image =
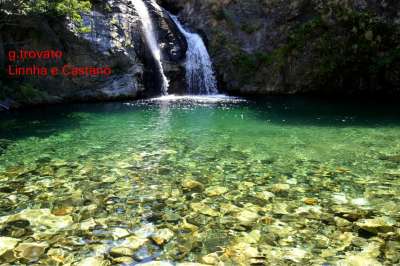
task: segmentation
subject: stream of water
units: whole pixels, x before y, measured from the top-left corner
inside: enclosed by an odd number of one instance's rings
[[[162,86],[161,91],[164,96],[168,94],[169,81],[164,72],[164,69],[162,63],[162,56],[161,51],[157,37],[156,32],[154,29],[153,21],[152,20],[147,7],[143,0],[131,0],[141,20],[142,27],[143,33],[145,36],[146,41],[155,60],[158,66],[162,79]]]
[[[217,84],[214,74],[211,59],[204,43],[200,36],[198,34],[190,32],[186,30],[177,17],[171,15],[171,17],[182,33],[185,37],[187,41],[188,45],[188,49],[186,55],[186,60],[185,64],[186,72],[186,79],[188,87],[188,94],[212,95],[218,93]]]
[[[168,97],[125,103],[67,105],[3,114],[0,119],[0,240],[19,244],[15,253],[0,253],[1,265],[39,264],[44,265],[107,265],[111,263],[137,265],[151,261],[160,261],[167,265],[183,262],[209,263],[214,266],[219,260],[228,265],[246,265],[257,262],[270,265],[396,265],[400,263],[399,227],[400,215],[400,114],[397,105],[386,105],[354,103],[332,103],[299,98],[271,98],[256,102],[222,96]],[[2,252],[11,248],[3,245]]]

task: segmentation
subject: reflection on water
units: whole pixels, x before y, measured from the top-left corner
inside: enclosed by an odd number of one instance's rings
[[[299,98],[271,98],[258,102],[223,96],[201,97],[168,96],[144,101],[124,103],[61,106],[3,115],[0,119],[0,261],[11,265],[37,262],[52,265],[66,265],[76,263],[84,265],[133,264],[155,261],[173,262],[195,262],[212,265],[224,262],[228,265],[252,264],[285,265],[335,264],[342,265],[392,265],[400,263],[400,204],[400,112],[396,106],[358,103],[331,103]]]

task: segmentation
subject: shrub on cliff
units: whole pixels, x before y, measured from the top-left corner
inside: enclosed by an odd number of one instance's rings
[[[80,1],[78,0],[19,0],[15,1],[6,1],[4,2],[0,1],[0,14],[3,13],[9,15],[34,15],[57,16],[65,16],[78,27],[76,28],[80,29],[82,25],[82,20],[81,13],[89,12],[91,9],[91,2],[87,0]]]

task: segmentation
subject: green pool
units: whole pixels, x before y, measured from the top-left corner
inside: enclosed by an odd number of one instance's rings
[[[347,102],[330,103],[325,101],[301,98],[268,98],[257,101],[223,97],[171,97],[162,99],[132,102],[58,106],[0,114],[0,262],[4,265],[142,265],[201,265],[357,265],[392,265],[400,263],[400,111],[397,105]]]

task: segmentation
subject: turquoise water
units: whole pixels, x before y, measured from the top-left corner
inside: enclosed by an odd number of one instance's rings
[[[229,265],[249,265],[256,262],[277,265],[350,265],[354,261],[375,265],[400,263],[400,178],[400,111],[396,105],[346,102],[334,103],[302,98],[268,98],[261,101],[234,99],[196,99],[139,101],[127,103],[87,104],[50,107],[0,115],[0,223],[2,236],[17,239],[13,255],[0,255],[2,261],[17,264],[36,262],[52,265],[96,261],[94,265],[123,263],[132,264],[155,261],[208,263],[213,266],[222,261]],[[46,248],[34,253],[21,244],[34,242]],[[58,221],[50,224],[39,219],[40,215]],[[115,247],[127,247],[129,252],[114,251]],[[31,213],[33,208],[40,213]]]

